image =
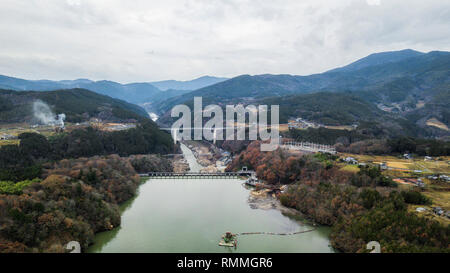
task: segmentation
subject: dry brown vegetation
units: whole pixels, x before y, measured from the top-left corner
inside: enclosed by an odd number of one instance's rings
[[[151,156],[135,156],[131,158],[123,158],[115,155],[97,156],[89,158],[68,159],[44,164],[43,181],[39,183],[34,183],[24,189],[22,195],[0,195],[0,252],[64,252],[66,244],[70,241],[78,241],[85,250],[93,241],[93,235],[98,232],[111,229],[120,225],[120,216],[118,205],[134,196],[137,188],[140,183],[140,178],[133,166],[133,164],[142,168],[154,167],[160,164],[167,164],[166,160]],[[153,159],[157,162],[152,165],[148,162]]]
[[[336,161],[335,157],[331,155],[321,154],[298,156],[290,156],[281,150],[270,152],[260,152],[259,143],[254,142],[234,160],[228,170],[236,170],[243,166],[255,169],[259,178],[273,184],[277,183],[290,184],[287,191],[279,196],[281,203],[288,207],[295,208],[318,223],[332,226],[331,243],[334,248],[344,252],[363,252],[367,251],[365,247],[369,241],[377,241],[381,243],[383,252],[448,252],[449,248],[450,228],[436,221],[419,217],[407,209],[411,205],[429,205],[429,200],[420,192],[398,188],[395,183],[377,168],[368,166],[349,170]]]

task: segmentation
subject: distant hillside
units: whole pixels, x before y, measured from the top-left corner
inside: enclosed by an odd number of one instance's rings
[[[32,104],[36,101],[40,100],[48,104],[55,114],[65,113],[68,121],[75,122],[79,122],[88,120],[93,117],[100,118],[104,120],[118,121],[123,120],[148,118],[146,111],[140,107],[126,102],[83,89],[72,89],[68,90],[48,91],[24,91],[0,90],[0,123],[26,122],[32,122],[34,117]]]
[[[148,98],[152,98],[152,97],[161,93],[161,91],[152,85],[148,83],[142,83],[120,84],[115,82],[107,81],[99,81],[86,84],[81,84],[77,87],[86,89],[115,98],[121,99],[133,103],[138,103]]]
[[[438,88],[439,91],[433,91],[434,95],[431,101],[427,102],[421,108],[402,113],[396,113],[383,111],[374,104],[357,95],[346,93],[340,93],[320,92],[316,93],[267,98],[256,101],[255,104],[274,105],[280,105],[280,123],[286,123],[290,117],[301,117],[307,120],[314,121],[326,125],[347,125],[358,124],[358,130],[372,137],[394,137],[401,136],[424,137],[450,137],[450,132],[427,124],[430,119],[434,119],[448,126],[450,122],[450,91],[448,84],[445,89],[442,87]]]
[[[428,128],[430,130],[434,130],[435,134],[440,135],[445,135],[449,136],[450,134],[448,131],[446,132],[442,130],[435,127],[430,126],[426,123],[431,119],[435,119],[442,123],[448,127],[450,127],[450,84],[449,83],[438,86],[429,92],[433,94],[432,99],[421,107],[408,112],[404,113],[405,117],[407,118],[419,126]]]
[[[381,130],[380,135],[396,132],[427,137],[432,136],[448,136],[449,132],[441,129],[437,126],[431,127],[426,122],[433,118],[449,127],[448,109],[450,104],[441,100],[448,92],[450,84],[450,52],[442,52],[436,51],[425,54],[411,50],[404,51],[373,54],[346,67],[319,74],[307,76],[277,75],[244,75],[176,97],[165,100],[158,104],[158,110],[162,117],[161,122],[167,123],[167,112],[176,104],[192,105],[193,96],[202,96],[204,105],[213,103],[221,105],[242,103],[260,104],[266,97],[270,101],[281,103],[279,108],[285,121],[288,115],[299,116],[327,124],[349,124],[356,121],[364,123],[369,127],[374,118],[379,117],[376,121],[383,125],[377,129]],[[392,123],[390,129],[387,123],[382,121],[383,117]],[[332,94],[349,94],[350,98]]]
[[[110,81],[93,81],[86,79],[55,81],[43,80],[33,81],[10,77],[0,75],[0,86],[2,86],[6,89],[10,89],[20,91],[48,91],[79,88],[91,90],[97,93],[124,100],[129,102],[136,103],[142,102],[142,101],[163,92],[154,86],[148,83],[142,83],[122,84]]]
[[[355,71],[366,67],[401,61],[408,58],[413,57],[424,55],[424,53],[409,49],[399,51],[395,51],[376,53],[370,55],[348,65],[343,67],[334,69],[327,72],[344,72]]]
[[[205,76],[189,81],[180,81],[172,80],[152,82],[150,83],[159,89],[164,91],[167,90],[171,89],[176,90],[195,90],[208,86],[227,80],[229,78],[214,77],[208,76]]]
[[[437,136],[444,136],[443,132],[438,132],[423,123],[419,123],[411,117],[387,112],[381,110],[375,105],[355,95],[345,93],[319,92],[318,93],[289,95],[266,98],[263,98],[252,101],[253,105],[279,105],[280,113],[280,124],[287,123],[289,118],[294,118],[301,117],[307,120],[330,126],[357,125],[356,129],[351,132],[347,132],[340,130],[327,130],[310,131],[320,134],[333,134],[332,140],[334,141],[336,136],[355,138],[360,140],[364,139],[406,136],[424,137]],[[168,126],[174,121],[167,112],[157,121],[161,124]],[[320,136],[321,140],[326,136]]]
[[[434,133],[430,130],[421,128],[413,121],[405,117],[385,112],[379,109],[374,105],[356,96],[343,93],[339,93],[319,92],[319,93],[296,95],[268,98],[258,101],[258,104],[273,105],[280,105],[280,123],[287,123],[288,118],[293,117],[301,117],[307,120],[314,121],[326,125],[350,125],[354,124],[358,125],[356,131],[360,135],[364,135],[369,138],[378,137],[419,136],[426,137]]]
[[[124,100],[133,103],[141,103],[161,101],[176,96],[181,95],[189,91],[204,87],[226,80],[226,78],[221,78],[206,76],[190,81],[164,81],[152,83],[142,82],[144,83],[136,83],[122,84],[111,81],[93,81],[88,79],[66,80],[59,81],[41,80],[27,80],[11,77],[4,76],[0,75],[0,88],[21,91],[48,91],[79,88],[90,90],[97,93]]]
[[[169,110],[175,105],[191,101],[196,96],[202,96],[204,103],[220,103],[224,104],[235,101],[251,100],[265,97],[280,96],[291,94],[300,93],[309,87],[301,84],[296,76],[286,75],[257,75],[259,76],[242,75],[220,83],[210,86],[179,96],[167,99],[160,104],[157,109],[161,114]]]
[[[280,105],[280,122],[287,123],[288,117],[301,117],[305,119],[315,121],[327,125],[350,125],[359,121],[363,120],[367,121],[376,119],[386,114],[375,106],[355,96],[338,93],[328,93],[320,92],[320,93],[297,95],[269,98],[258,101],[258,104],[269,105]]]
[[[380,53],[367,57],[368,59],[358,61],[345,69],[330,71],[325,73],[306,76],[278,75],[258,75],[254,76],[244,75],[176,97],[170,98],[159,105],[158,111],[163,114],[175,105],[189,101],[195,96],[202,96],[205,101],[221,102],[246,101],[267,97],[309,93],[324,91],[337,92],[350,92],[361,93],[369,102],[402,103],[411,103],[411,99],[430,101],[430,94],[426,91],[450,80],[450,52],[432,52],[424,54],[410,50],[398,52]]]

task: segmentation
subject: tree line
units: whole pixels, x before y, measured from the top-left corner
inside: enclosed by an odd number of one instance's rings
[[[128,156],[134,154],[165,154],[171,152],[174,146],[169,134],[161,131],[152,122],[143,122],[135,128],[123,131],[105,132],[90,127],[83,129],[77,129],[71,132],[56,135],[48,138],[36,133],[23,133],[19,135],[20,145],[8,145],[0,147],[0,180],[17,181],[36,178],[40,176],[42,172],[42,164],[45,162],[59,160],[66,158],[71,158],[88,157],[96,155],[100,155],[117,154],[121,156]]]
[[[289,155],[281,149],[273,152],[260,152],[259,142],[253,142],[239,155],[234,160],[227,170],[237,170],[244,166],[257,171],[258,177],[272,184],[289,184],[288,190],[279,196],[281,202],[284,206],[295,208],[308,217],[321,224],[332,226],[331,243],[334,248],[344,252],[365,252],[367,243],[371,241],[380,241],[383,252],[449,252],[450,227],[433,220],[426,219],[408,211],[407,204],[424,205],[430,205],[432,201],[417,190],[403,191],[398,189],[397,184],[389,178],[385,177],[378,167],[361,167],[357,173],[342,171],[337,163],[335,155],[325,154],[295,156]]]

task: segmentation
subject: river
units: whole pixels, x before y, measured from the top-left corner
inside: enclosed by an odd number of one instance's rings
[[[198,163],[193,153],[187,146],[182,143],[180,143],[180,146],[185,159],[188,163],[189,164],[190,172],[200,172],[200,171],[203,167]]]
[[[160,252],[164,253],[177,252],[202,253],[211,252],[334,252],[329,245],[329,228],[321,227],[311,232],[291,236],[267,235],[250,235],[238,237],[238,245],[236,249],[217,246],[221,236],[226,230],[234,233],[247,232],[268,232],[285,233],[311,229],[314,227],[303,221],[295,220],[282,214],[279,210],[273,209],[269,210],[253,209],[248,205],[249,190],[242,185],[243,179],[150,179],[139,187],[138,195],[121,206],[122,220],[121,226],[111,231],[96,234],[94,243],[87,252]],[[201,167],[196,161],[191,151],[183,144],[182,149],[192,171],[199,171]]]

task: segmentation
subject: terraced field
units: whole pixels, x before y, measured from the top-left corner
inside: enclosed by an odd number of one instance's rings
[[[378,164],[384,163],[390,168],[397,169],[401,171],[410,171],[421,170],[424,174],[441,173],[445,173],[450,174],[450,157],[441,157],[437,160],[433,159],[434,160],[425,161],[423,157],[419,157],[412,159],[405,159],[392,156],[376,156],[368,155],[346,154],[342,154],[343,157],[352,157],[356,158],[359,162],[363,163],[367,163]]]

